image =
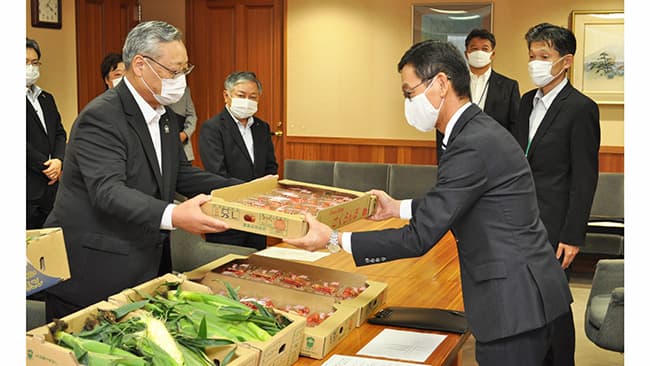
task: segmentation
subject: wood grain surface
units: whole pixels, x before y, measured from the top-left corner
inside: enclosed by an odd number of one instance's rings
[[[354,263],[351,255],[342,251],[308,264],[365,275],[370,280],[388,283],[386,302],[380,309],[389,306],[431,307],[463,311],[463,303],[457,250],[455,240],[451,233],[447,233],[430,251],[423,256],[358,267]],[[367,323],[355,329],[322,360],[301,357],[294,365],[320,365],[333,354],[354,355],[386,327]],[[392,327],[390,328],[428,333],[443,334],[447,336],[443,342],[430,356],[426,361],[426,365],[461,365],[460,350],[470,333],[457,334]],[[343,227],[340,231],[365,231],[400,227],[406,224],[405,220],[393,219],[380,222],[361,220]],[[292,247],[285,243],[279,243],[279,247]]]

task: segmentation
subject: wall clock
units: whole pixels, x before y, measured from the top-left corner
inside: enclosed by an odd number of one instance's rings
[[[32,27],[39,27],[61,29],[62,24],[61,19],[62,18],[61,11],[61,0],[31,0],[31,11]]]

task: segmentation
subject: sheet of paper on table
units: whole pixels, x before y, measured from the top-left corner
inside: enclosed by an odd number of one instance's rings
[[[407,363],[403,362],[374,359],[359,357],[339,355],[335,354],[326,361],[322,366],[422,366],[421,364]]]
[[[312,252],[305,250],[301,249],[297,249],[276,247],[271,247],[257,252],[254,254],[258,255],[281,259],[290,260],[297,260],[302,261],[313,262],[327,256],[331,254],[328,252],[318,251]]]
[[[409,361],[424,362],[446,337],[445,335],[434,334],[390,329],[385,329],[361,349],[357,354],[367,356],[388,358]]]

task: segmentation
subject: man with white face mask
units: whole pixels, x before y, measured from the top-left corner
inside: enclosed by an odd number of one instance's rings
[[[62,124],[60,115],[53,96],[35,84],[40,76],[41,52],[39,45],[35,40],[26,38],[26,114],[27,170],[26,181],[27,185],[26,224],[26,229],[38,229],[42,227],[48,215],[52,209],[62,172],[62,167],[66,146],[66,132]]]
[[[185,75],[192,70],[180,32],[172,25],[159,21],[141,22],[128,33],[122,52],[126,70],[123,80],[91,101],[79,114],[73,125],[67,150],[63,175],[53,210],[46,221],[46,227],[60,226],[63,230],[72,278],[46,290],[46,309],[48,322],[106,298],[111,295],[149,280],[171,270],[169,250],[169,231],[178,228],[195,234],[222,231],[228,228],[226,223],[203,213],[200,206],[209,200],[211,190],[240,183],[238,179],[226,178],[192,167],[185,157],[179,137],[178,123],[167,105],[177,101],[185,91]],[[191,198],[179,204],[173,203],[176,192]]]
[[[523,95],[518,119],[517,138],[528,159],[533,174],[541,217],[547,229],[550,242],[563,268],[567,269],[584,244],[588,220],[598,179],[600,136],[599,111],[597,104],[572,86],[565,75],[571,66],[576,48],[576,39],[572,32],[565,28],[543,22],[531,28],[525,35],[529,51],[529,72],[532,82],[538,87]]]
[[[225,80],[223,94],[225,107],[221,112],[202,124],[199,134],[199,150],[202,162],[206,170],[226,177],[232,177],[248,181],[269,175],[276,175],[278,170],[271,134],[270,126],[266,122],[255,116],[262,93],[262,85],[253,72],[244,71],[231,73]],[[229,230],[221,233],[206,234],[206,240],[210,242],[222,243],[262,249],[266,248],[266,236],[235,230]]]
[[[339,233],[307,214],[309,231],[305,237],[284,240],[290,244],[309,250],[341,248],[352,255],[357,266],[421,256],[433,248],[450,229],[457,241],[465,318],[476,341],[476,359],[481,366],[512,366],[573,365],[573,354],[557,354],[552,340],[572,344],[572,334],[557,332],[558,324],[573,324],[570,315],[571,295],[566,278],[549,245],[544,227],[540,219],[530,169],[514,137],[470,100],[470,78],[463,56],[451,43],[425,41],[413,45],[403,56],[398,65],[405,99],[405,114],[408,124],[422,131],[435,129],[445,132],[444,142],[446,149],[439,164],[437,183],[424,197],[399,201],[378,190],[370,191],[377,196],[377,209],[371,219],[380,220],[395,217],[410,220],[403,228],[367,232]],[[436,296],[436,293],[423,293],[418,296]]]
[[[516,124],[520,101],[519,85],[517,81],[494,71],[492,65],[496,52],[496,37],[486,29],[472,29],[465,39],[465,55],[467,59],[470,72],[470,81],[471,101],[476,104],[505,128],[512,132]],[[436,142],[442,141],[443,137],[442,133],[436,132]],[[438,161],[440,159],[441,145],[437,144]]]

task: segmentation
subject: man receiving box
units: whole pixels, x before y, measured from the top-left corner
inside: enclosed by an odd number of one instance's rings
[[[548,241],[546,232],[540,218],[530,169],[522,151],[512,135],[470,101],[469,72],[461,54],[452,44],[433,41],[426,41],[413,45],[404,55],[398,65],[405,99],[405,112],[408,123],[419,130],[426,131],[436,128],[444,133],[446,149],[439,163],[437,183],[422,199],[396,201],[382,191],[370,191],[378,197],[378,209],[371,218],[378,221],[396,216],[411,220],[402,228],[366,232],[338,233],[307,214],[310,229],[306,236],[296,239],[285,239],[287,243],[311,250],[341,245],[344,250],[351,253],[357,266],[424,255],[451,229],[457,240],[465,311],[469,327],[476,339],[476,359],[480,365],[573,365],[573,352],[557,349],[556,344],[563,343],[569,347],[574,343],[573,334],[555,331],[559,324],[573,326],[570,310],[572,298],[567,281]]]

